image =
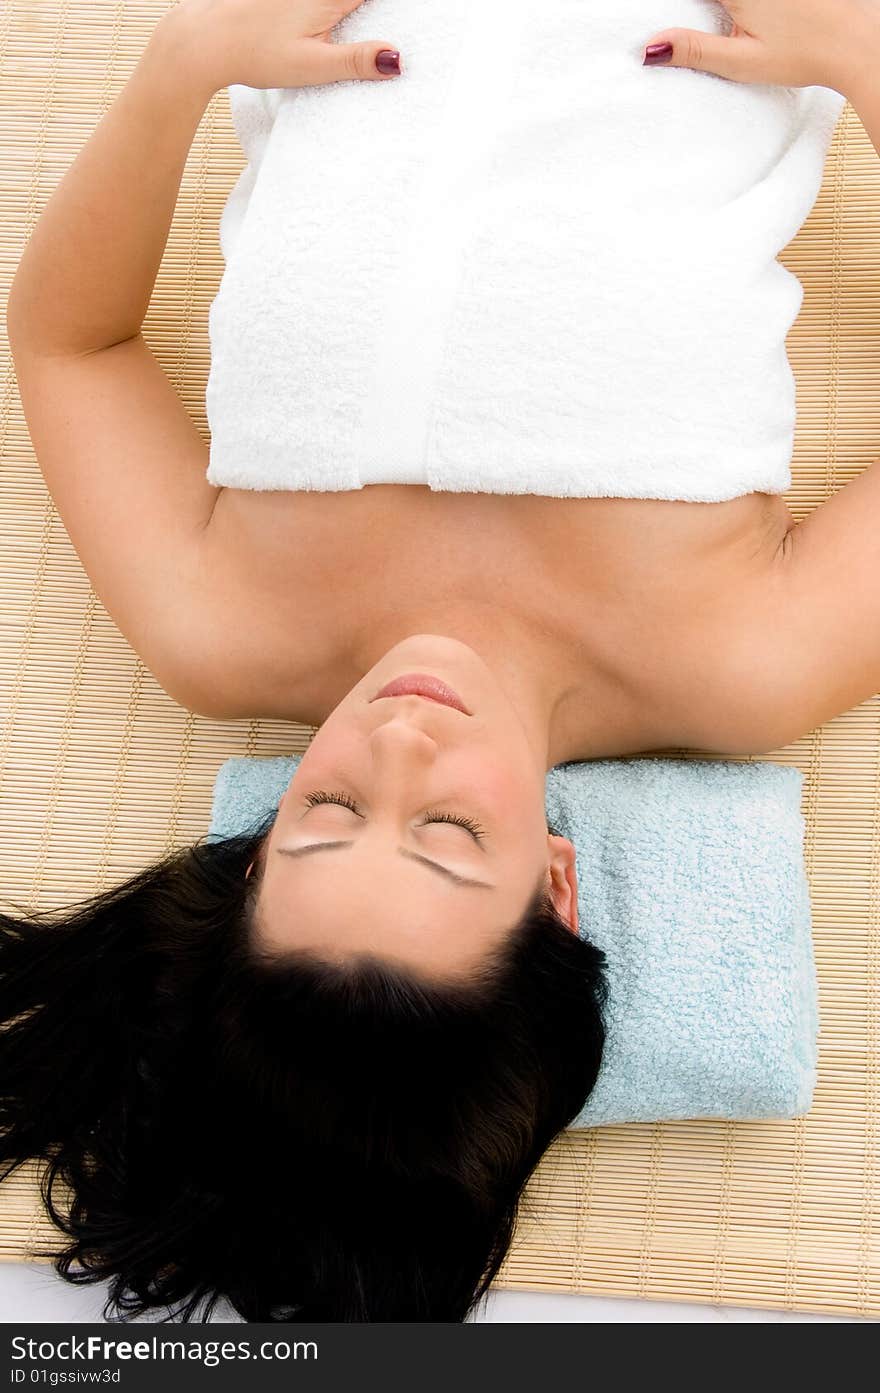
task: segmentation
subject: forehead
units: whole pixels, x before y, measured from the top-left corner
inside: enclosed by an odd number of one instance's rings
[[[479,960],[520,921],[535,888],[533,875],[501,876],[493,889],[457,885],[438,876],[419,863],[388,853],[361,858],[354,846],[295,859],[278,854],[258,889],[258,936],[275,948],[307,947],[323,953],[373,952],[398,958],[412,966],[446,968]]]

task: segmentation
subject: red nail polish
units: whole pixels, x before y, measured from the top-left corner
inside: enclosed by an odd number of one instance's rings
[[[669,62],[673,54],[673,45],[668,42],[660,43],[649,45],[646,49],[643,65],[655,65]]]
[[[391,50],[382,50],[377,55],[375,61],[375,65],[378,71],[384,74],[400,74],[401,70],[400,63],[400,56],[399,51]]]

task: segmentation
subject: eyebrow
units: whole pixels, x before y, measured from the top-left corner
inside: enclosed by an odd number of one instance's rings
[[[398,853],[407,858],[423,864],[458,885],[485,888],[495,888],[493,883],[462,876],[446,867],[418,853],[399,847]],[[320,851],[336,848],[350,848],[354,843],[349,840],[315,843],[295,848],[275,848],[279,853],[293,857],[300,857]]]

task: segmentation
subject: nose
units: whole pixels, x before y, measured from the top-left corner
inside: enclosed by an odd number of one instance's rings
[[[429,730],[433,712],[426,709],[430,704],[423,699],[414,696],[396,699],[367,737],[371,759],[371,820],[377,825],[383,821],[396,827],[411,809],[414,798],[419,802],[425,793],[426,781],[440,752],[440,746]]]
[[[399,710],[376,726],[371,733],[370,742],[376,774],[388,773],[392,778],[397,771],[411,770],[415,766],[429,766],[437,756],[438,748],[436,740],[420,725],[416,708]]]

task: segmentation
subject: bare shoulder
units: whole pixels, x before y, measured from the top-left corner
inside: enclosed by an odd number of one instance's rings
[[[792,605],[792,563],[793,550],[792,529],[784,534],[759,568],[742,576],[742,584],[720,608],[714,638],[705,646],[707,704],[701,716],[697,748],[714,750],[717,754],[764,754],[785,747],[813,727],[802,684],[797,677],[797,664],[788,623]]]
[[[174,674],[167,690],[193,712],[214,719],[273,719],[315,724],[327,670],[336,655],[340,625],[326,623],[328,608],[320,579],[309,563],[309,544],[297,541],[297,530],[286,524],[275,537],[270,526],[251,536],[242,524],[233,491],[223,490],[203,536],[197,597],[192,608],[189,641],[185,636],[166,660],[166,670]],[[276,511],[283,513],[288,500],[276,501]],[[272,500],[266,499],[268,515]]]
[[[874,461],[798,523],[789,536],[778,592],[778,636],[775,648],[768,640],[772,669],[790,721],[800,735],[873,697],[880,688],[880,461]]]
[[[783,508],[763,527],[695,571],[696,581],[668,624],[669,640],[662,681],[656,683],[661,697],[655,704],[657,731],[665,748],[682,748],[723,755],[769,753],[805,733],[802,691],[793,676],[786,626],[792,603],[792,517]]]
[[[730,753],[763,753],[779,749],[874,696],[880,688],[880,462],[875,462],[788,530],[762,571],[750,578],[741,597],[731,597],[723,627],[713,646],[716,668],[729,693],[716,692],[723,705],[718,732]],[[706,723],[707,747],[713,747],[710,718]]]

